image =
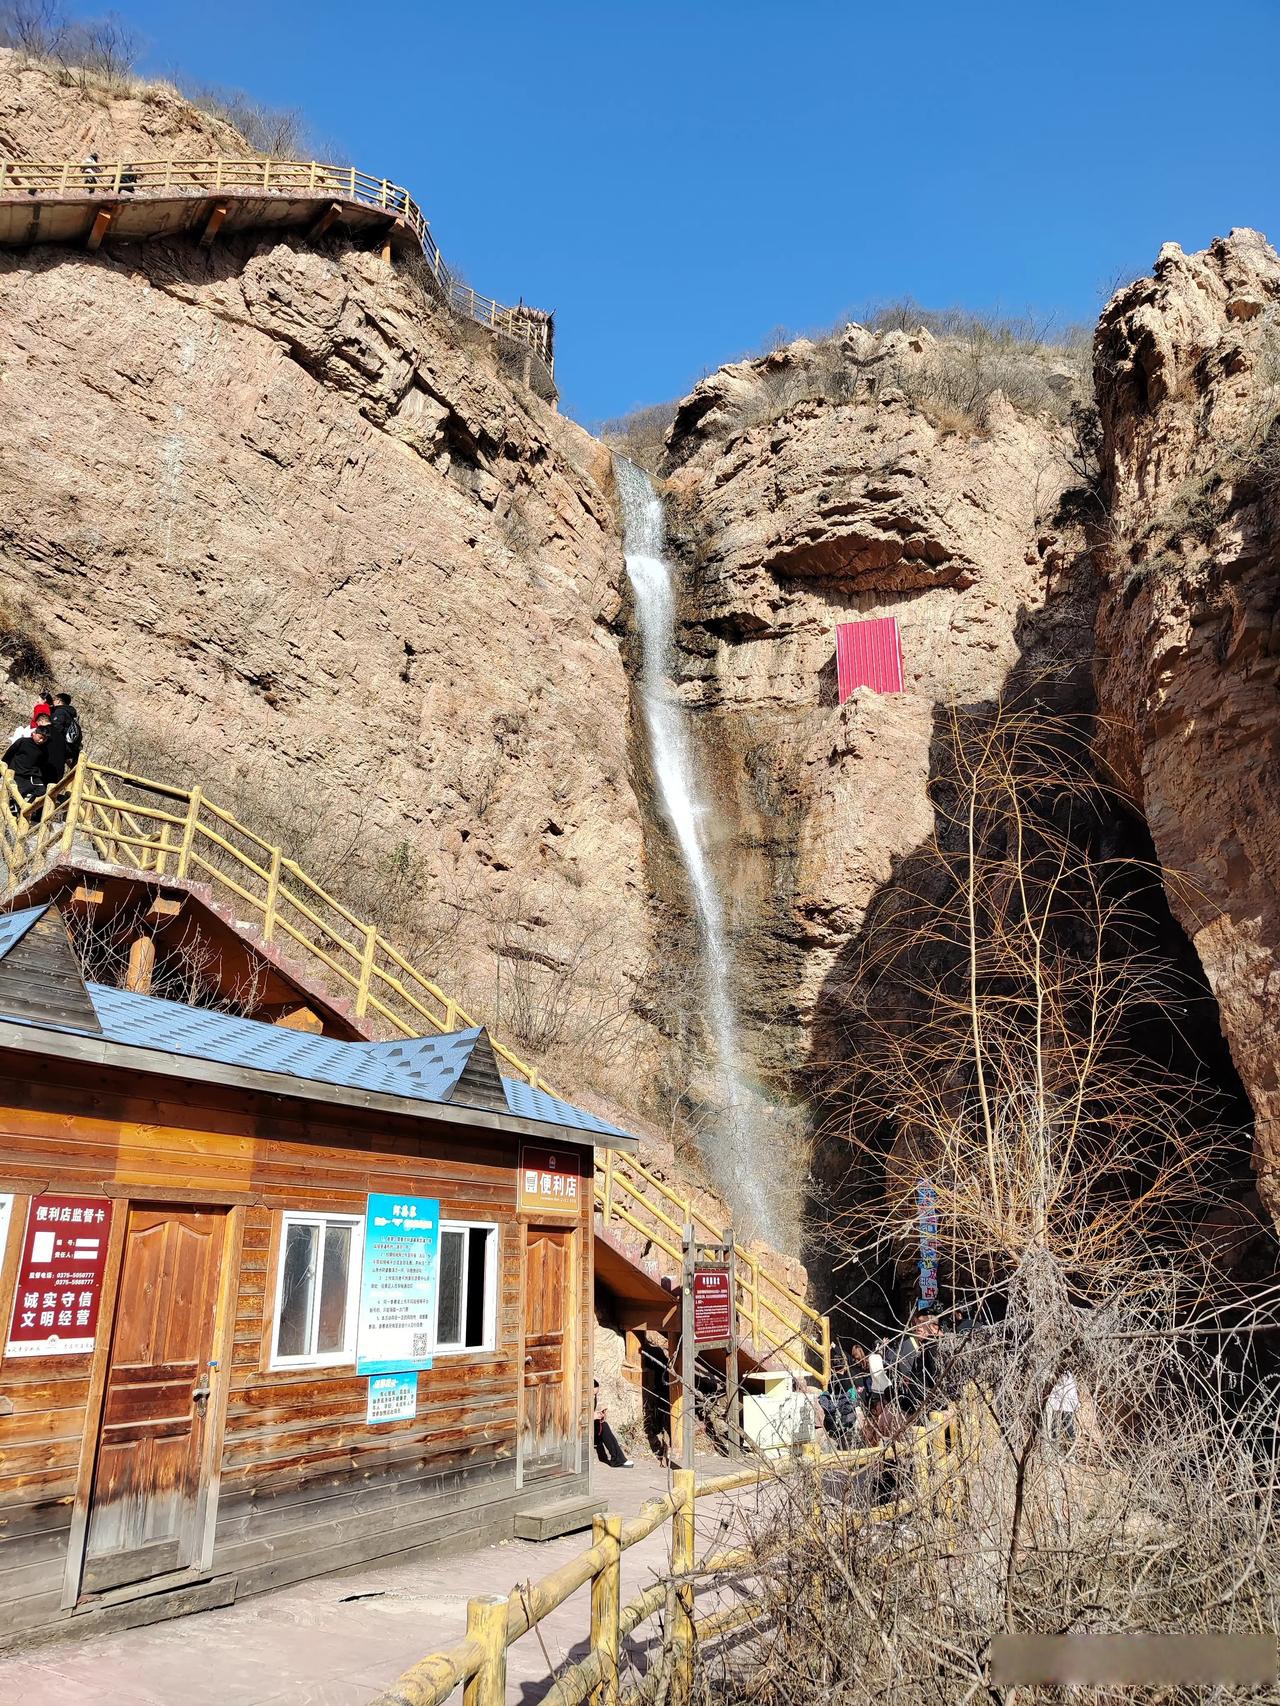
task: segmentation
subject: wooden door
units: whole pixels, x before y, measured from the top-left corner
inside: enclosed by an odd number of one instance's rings
[[[523,1398],[521,1460],[523,1481],[574,1472],[577,1466],[578,1398],[576,1371],[575,1231],[571,1229],[527,1227],[525,1232]]]
[[[90,1505],[82,1589],[96,1593],[186,1568],[198,1561],[203,1527],[205,1441],[220,1262],[225,1240],[226,1212],[136,1205],[129,1210]]]

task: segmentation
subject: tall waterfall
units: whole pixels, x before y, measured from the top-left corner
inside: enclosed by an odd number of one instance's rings
[[[670,686],[674,647],[675,593],[671,568],[664,555],[665,528],[662,502],[649,478],[629,460],[615,457],[615,472],[622,505],[625,563],[634,598],[642,648],[641,690],[653,775],[684,866],[700,930],[707,1025],[724,1096],[725,1128],[717,1142],[702,1145],[712,1179],[759,1236],[768,1234],[770,1220],[764,1183],[752,1155],[749,1107],[754,1097],[742,1080],[738,1044],[738,1020],[731,989],[732,961],[722,902],[708,859],[703,829],[707,813],[691,748],[686,717]]]

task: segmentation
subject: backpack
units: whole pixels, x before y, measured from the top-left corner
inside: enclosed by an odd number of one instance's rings
[[[62,731],[69,765],[74,763],[78,757],[82,741],[82,729],[74,707],[65,707],[66,714],[62,724]]]

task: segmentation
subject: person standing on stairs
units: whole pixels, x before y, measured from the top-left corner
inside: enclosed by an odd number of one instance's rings
[[[47,735],[47,725],[38,723],[28,734],[14,741],[5,752],[3,762],[11,771],[16,789],[24,802],[29,803],[42,798],[47,786],[45,747]]]
[[[61,692],[55,696],[50,717],[50,768],[58,766],[56,780],[74,768],[79,760],[82,743],[82,731],[78,716],[69,694]]]
[[[593,1418],[594,1438],[597,1454],[602,1461],[615,1468],[634,1468],[634,1461],[628,1458],[607,1420],[607,1407],[601,1403],[599,1380],[594,1380],[594,1407]]]

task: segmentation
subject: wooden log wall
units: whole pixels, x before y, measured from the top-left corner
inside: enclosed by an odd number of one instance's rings
[[[414,1546],[506,1532],[517,1504],[516,1455],[521,1383],[523,1227],[517,1213],[518,1139],[483,1127],[429,1127],[426,1122],[154,1078],[68,1064],[52,1083],[46,1062],[25,1073],[13,1058],[0,1063],[0,1191],[17,1193],[0,1283],[0,1328],[7,1333],[28,1198],[55,1191],[116,1199],[112,1262],[117,1269],[128,1200],[231,1208],[225,1337],[231,1367],[217,1376],[210,1423],[223,1427],[212,1574],[237,1574],[240,1592],[254,1591]],[[370,1190],[440,1198],[442,1219],[497,1222],[500,1253],[495,1350],[442,1355],[418,1377],[418,1414],[413,1421],[366,1424],[367,1381],[350,1367],[273,1371],[268,1365],[280,1210],[324,1210],[362,1215]],[[95,1359],[87,1354],[0,1361],[0,1636],[59,1617],[74,1502],[87,1496],[96,1426]],[[537,1492],[546,1498],[585,1489],[591,1452],[592,1231],[591,1154],[583,1150],[578,1215],[578,1416],[581,1473]],[[95,1356],[109,1340],[114,1274],[109,1270]]]

